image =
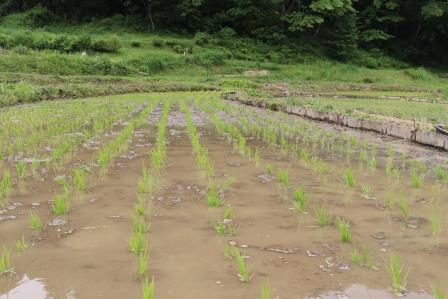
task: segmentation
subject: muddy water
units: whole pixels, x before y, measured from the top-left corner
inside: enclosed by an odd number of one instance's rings
[[[167,166],[162,172],[162,188],[152,196],[150,243],[150,275],[156,278],[156,298],[258,298],[262,283],[268,280],[272,291],[271,298],[393,298],[385,265],[391,253],[399,253],[406,269],[410,268],[408,298],[426,299],[432,282],[448,282],[448,272],[445,268],[448,255],[447,235],[444,231],[438,247],[434,245],[428,218],[429,185],[411,193],[410,204],[411,216],[415,218],[412,228],[403,221],[397,208],[386,210],[380,208],[391,183],[382,171],[368,172],[360,168],[356,169],[357,189],[348,189],[339,175],[317,176],[310,167],[281,155],[278,150],[266,146],[261,142],[253,140],[249,144],[262,149],[264,162],[283,168],[289,167],[292,185],[303,184],[311,200],[306,213],[300,214],[292,209],[291,190],[284,195],[275,181],[264,181],[260,177],[265,171],[255,167],[254,163],[233,150],[231,146],[208,126],[201,126],[201,135],[208,148],[210,158],[214,164],[215,179],[222,183],[232,176],[235,181],[223,195],[223,201],[233,207],[237,232],[235,236],[217,236],[213,224],[223,218],[223,208],[208,208],[205,195],[206,185],[201,181],[181,115],[172,112],[168,131]],[[14,254],[15,276],[0,278],[0,299],[35,298],[141,298],[141,284],[136,278],[136,259],[127,249],[127,241],[132,229],[130,216],[142,162],[146,160],[150,148],[136,146],[135,142],[129,147],[139,155],[132,160],[121,158],[105,180],[99,181],[95,187],[84,195],[84,202],[71,211],[66,225],[48,229],[41,240],[24,252]],[[335,227],[318,227],[313,211],[316,206],[323,206],[336,216],[341,216],[350,221],[353,243],[343,245]],[[245,283],[239,281],[235,262],[225,258],[223,246],[230,241],[241,247],[247,257],[251,280]],[[349,261],[353,244],[358,241],[371,246],[377,270],[363,268]],[[11,245],[23,234],[26,224],[16,221],[0,223],[1,240]],[[359,188],[362,183],[372,186],[374,200],[363,198]],[[152,132],[145,132],[145,143],[152,143]],[[196,115],[195,123],[200,126],[205,120]],[[446,195],[441,195],[442,207],[446,208]],[[31,203],[35,198],[29,195],[24,201]],[[38,191],[41,201],[45,201],[46,195]],[[333,168],[344,167],[334,162]],[[43,211],[49,210],[49,206],[42,206]]]

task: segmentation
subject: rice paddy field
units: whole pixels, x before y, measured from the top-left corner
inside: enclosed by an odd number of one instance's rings
[[[3,108],[0,113],[0,299],[95,298],[218,298],[316,298],[388,298],[437,299],[446,298],[448,236],[446,228],[448,203],[448,158],[444,152],[379,135],[312,121],[283,113],[251,107],[223,100],[220,93],[211,91],[130,94],[65,101],[55,101]]]

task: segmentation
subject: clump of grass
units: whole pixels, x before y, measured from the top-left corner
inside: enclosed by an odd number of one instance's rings
[[[150,225],[146,223],[144,217],[137,215],[133,217],[133,229],[135,233],[140,233],[142,234],[148,232],[150,228]]]
[[[231,221],[233,219],[234,213],[232,207],[229,205],[228,204],[225,208],[224,213],[224,219],[228,221]]]
[[[412,169],[411,172],[410,176],[411,180],[411,185],[412,187],[417,189],[422,187],[423,181],[423,175],[421,175],[416,171],[418,170]]]
[[[244,253],[239,250],[237,250],[237,253],[235,257],[237,265],[238,273],[238,275],[241,281],[244,282],[248,282],[249,280],[249,273]]]
[[[352,169],[348,169],[344,174],[344,178],[345,182],[349,188],[354,188],[356,183],[354,173]]]
[[[23,251],[27,249],[29,245],[26,241],[23,235],[22,238],[16,241],[15,246],[17,251]]]
[[[308,197],[305,191],[303,186],[299,186],[294,192],[294,201],[295,207],[298,211],[303,212],[304,212],[306,205],[308,202]]]
[[[26,174],[26,165],[24,161],[20,160],[16,166],[17,173],[19,180],[23,180],[25,178]]]
[[[350,242],[351,238],[350,231],[350,226],[348,222],[344,219],[340,217],[338,217],[336,221],[336,226],[341,236],[341,241],[345,243]]]
[[[403,196],[399,203],[399,208],[404,220],[407,221],[409,218],[410,213],[409,208],[409,201],[407,197],[405,196]]]
[[[263,299],[270,299],[270,291],[268,282],[267,280],[262,284],[261,289],[261,294],[260,298]]]
[[[323,226],[330,225],[332,222],[332,217],[326,209],[322,207],[318,207],[317,209],[316,207],[315,214],[316,216],[320,225]]]
[[[402,267],[400,256],[396,254],[395,254],[390,257],[390,260],[387,266],[387,268],[391,281],[391,285],[394,292],[394,293],[398,294],[402,294],[406,292],[407,283],[407,279],[410,271],[410,268],[405,274],[404,269],[403,265]]]
[[[53,197],[52,208],[53,214],[57,216],[64,215],[68,213],[69,209],[69,205],[70,205],[68,197],[65,193],[64,195],[56,195]]]
[[[144,235],[140,232],[134,232],[129,239],[128,242],[129,247],[130,251],[136,255],[140,255],[143,252],[149,248],[147,241],[144,240]]]
[[[1,255],[0,256],[0,275],[2,275],[8,273],[12,273],[13,269],[12,262],[12,258],[11,251],[5,247],[3,247],[3,250]]]
[[[361,186],[362,192],[365,195],[363,196],[370,197],[371,197],[372,193],[372,190],[370,186],[368,185],[363,185]]]
[[[221,206],[222,203],[220,198],[218,188],[216,184],[214,183],[210,183],[209,186],[207,196],[208,207],[217,207]]]
[[[436,286],[432,285],[432,289],[433,293],[435,299],[447,299],[448,297],[448,293],[444,292],[439,286]]]
[[[144,249],[141,253],[140,251],[139,259],[138,274],[140,277],[144,277],[148,274],[149,268],[148,264],[149,260],[149,253],[150,253],[149,249]]]
[[[154,298],[155,286],[154,278],[153,277],[151,282],[149,282],[148,278],[146,278],[143,287],[143,299],[152,299]]]
[[[82,192],[83,191],[86,189],[86,173],[83,169],[79,168],[76,168],[73,172],[72,176],[73,178],[73,183],[76,189],[77,190]]]
[[[135,214],[141,217],[144,217],[148,215],[149,213],[149,207],[145,207],[145,200],[139,196],[135,204],[134,205],[134,210]]]
[[[365,246],[361,245],[360,244],[359,249],[355,246],[352,251],[351,256],[351,260],[355,263],[363,267],[373,268],[375,267],[374,265],[371,248],[369,246],[365,245]]]
[[[221,221],[217,221],[215,224],[215,230],[218,235],[223,235],[225,234],[227,229],[226,230],[226,225]]]
[[[3,204],[7,204],[6,200],[9,196],[11,193],[13,183],[11,174],[10,173],[8,170],[5,170],[3,174],[3,177],[1,181],[0,182],[0,200],[2,200],[3,199]],[[2,203],[2,202],[0,202],[1,205]]]
[[[273,168],[271,164],[267,164],[265,167],[266,174],[271,177],[273,176]]]
[[[279,169],[277,172],[277,179],[279,183],[283,186],[283,188],[287,189],[289,186],[289,175],[288,170]]]
[[[143,166],[142,177],[139,179],[138,184],[138,193],[142,194],[146,194],[152,192],[150,191],[154,188],[158,186],[158,181],[157,176],[150,173],[150,171]]]
[[[239,251],[237,247],[233,245],[229,244],[225,244],[224,247],[224,254],[227,259],[232,260],[234,258],[235,258]]]
[[[31,211],[30,212],[30,218],[31,228],[36,231],[39,232],[43,229],[43,224],[41,220],[38,215]]]
[[[448,169],[444,168],[440,166],[436,166],[435,168],[434,166],[434,170],[437,180],[438,180],[442,182],[448,182]]]
[[[442,233],[442,229],[443,225],[442,224],[443,220],[443,216],[442,212],[438,206],[439,205],[432,204],[430,210],[430,221],[433,235],[439,235]]]

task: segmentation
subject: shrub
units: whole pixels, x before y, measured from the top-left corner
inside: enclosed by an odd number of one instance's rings
[[[93,50],[100,52],[117,52],[121,47],[121,42],[115,37],[107,39],[102,39],[98,40],[93,43]]]
[[[154,39],[152,42],[152,45],[155,47],[159,48],[163,46],[164,44],[163,40],[158,39]]]
[[[138,41],[132,41],[131,43],[131,47],[138,48],[142,47],[141,46],[141,43]]]
[[[432,79],[433,77],[433,75],[425,69],[422,67],[418,67],[420,68],[412,69],[407,69],[403,72],[412,79],[415,80],[422,80],[427,81]]]
[[[208,45],[210,42],[210,38],[208,34],[201,32],[197,32],[194,36],[193,40],[196,45],[205,46],[203,45]]]

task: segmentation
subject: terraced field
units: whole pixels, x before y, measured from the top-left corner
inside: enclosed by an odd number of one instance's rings
[[[447,214],[448,174],[446,154],[388,137],[311,121],[283,113],[251,107],[223,100],[217,92],[135,94],[67,101],[43,102],[35,105],[7,108],[0,111],[0,299],[35,298],[196,298],[392,298],[403,295],[407,298],[443,298],[447,280],[446,259],[448,255]]]

